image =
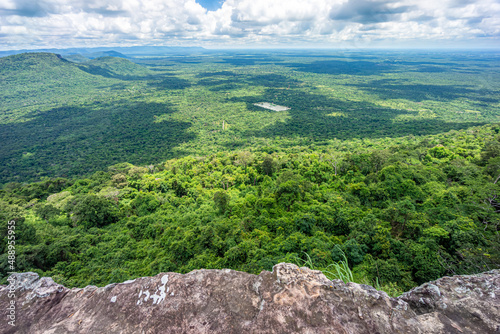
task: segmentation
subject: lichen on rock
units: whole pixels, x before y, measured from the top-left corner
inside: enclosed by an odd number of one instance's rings
[[[12,327],[6,321],[0,322],[0,333],[123,333],[239,333],[371,333],[498,333],[500,329],[500,271],[492,271],[478,275],[445,277],[410,290],[398,298],[392,298],[370,286],[327,279],[321,272],[281,262],[271,272],[263,271],[259,276],[231,270],[196,270],[187,274],[162,273],[152,277],[144,277],[100,288],[93,286],[69,289],[46,277],[40,279],[36,273],[15,273],[16,326]],[[0,309],[5,313],[10,302],[8,286],[0,286]]]

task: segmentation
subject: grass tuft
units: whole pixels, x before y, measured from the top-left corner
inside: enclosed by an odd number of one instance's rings
[[[315,266],[310,256],[305,252],[303,253],[307,256],[307,260],[297,258],[297,264],[299,267],[304,266],[308,267],[313,270],[318,270],[322,271],[325,276],[330,280],[339,279],[346,283],[350,282],[354,282],[353,273],[349,267],[347,258],[345,254],[338,245],[334,245],[339,249],[344,259],[329,265],[325,268],[320,268]]]

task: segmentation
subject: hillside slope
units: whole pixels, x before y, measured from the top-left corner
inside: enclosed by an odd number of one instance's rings
[[[69,61],[76,63],[80,63],[85,62],[90,60],[91,59],[86,57],[79,54],[73,54],[69,55],[64,55],[64,57],[63,58]]]
[[[38,106],[48,103],[64,103],[71,99],[75,99],[99,93],[98,87],[109,87],[113,82],[105,79],[110,78],[117,78],[122,79],[143,77],[152,74],[149,70],[126,59],[110,57],[97,58],[81,64],[71,62],[58,55],[50,53],[25,53],[0,58],[0,80],[2,84],[2,92],[0,96],[2,103],[0,107],[0,124],[7,121],[5,112],[21,107]],[[17,119],[22,116],[8,114]],[[20,113],[26,113],[25,109]]]
[[[89,73],[106,77],[118,78],[127,80],[130,79],[139,78],[154,74],[150,70],[140,65],[134,63],[129,60],[123,58],[111,57],[107,56],[93,59],[80,65],[79,68]]]
[[[97,91],[96,87],[106,84],[102,77],[89,74],[81,69],[74,63],[68,61],[58,55],[49,53],[26,53],[0,58],[0,79],[2,86],[0,112],[0,124],[21,120],[29,113],[47,104],[64,103],[89,95]]]
[[[0,80],[2,84],[0,99],[0,183],[16,180],[39,179],[45,175],[67,175],[101,169],[115,162],[118,156],[123,156],[123,150],[129,150],[128,161],[138,162],[140,155],[139,148],[148,146],[137,140],[140,135],[151,137],[151,150],[158,151],[162,146],[169,147],[168,138],[174,144],[173,135],[182,133],[187,126],[181,122],[170,122],[152,125],[155,113],[167,113],[171,110],[168,105],[127,100],[145,83],[140,80],[151,74],[148,69],[121,58],[104,57],[78,64],[68,61],[57,55],[49,53],[27,53],[0,58]],[[103,144],[98,138],[105,139]],[[102,158],[111,155],[115,157]]]

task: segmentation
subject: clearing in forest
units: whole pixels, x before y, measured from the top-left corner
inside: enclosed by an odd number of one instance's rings
[[[272,103],[264,102],[258,102],[260,103],[255,103],[254,105],[267,109],[275,111],[285,111],[290,109],[290,108],[283,106],[277,105]]]

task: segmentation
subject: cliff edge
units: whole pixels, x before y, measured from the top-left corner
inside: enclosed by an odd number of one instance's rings
[[[351,334],[400,333],[500,333],[500,269],[477,275],[445,277],[410,290],[397,298],[391,298],[385,293],[366,285],[329,280],[320,272],[281,262],[270,272],[264,271],[258,275],[230,270],[197,270],[187,274],[165,273],[99,288],[92,286],[69,289],[56,283],[49,277],[40,278],[34,273],[13,274],[10,278],[11,286],[0,286],[0,332],[33,334],[84,333],[130,334],[151,333],[239,333],[347,333]]]

